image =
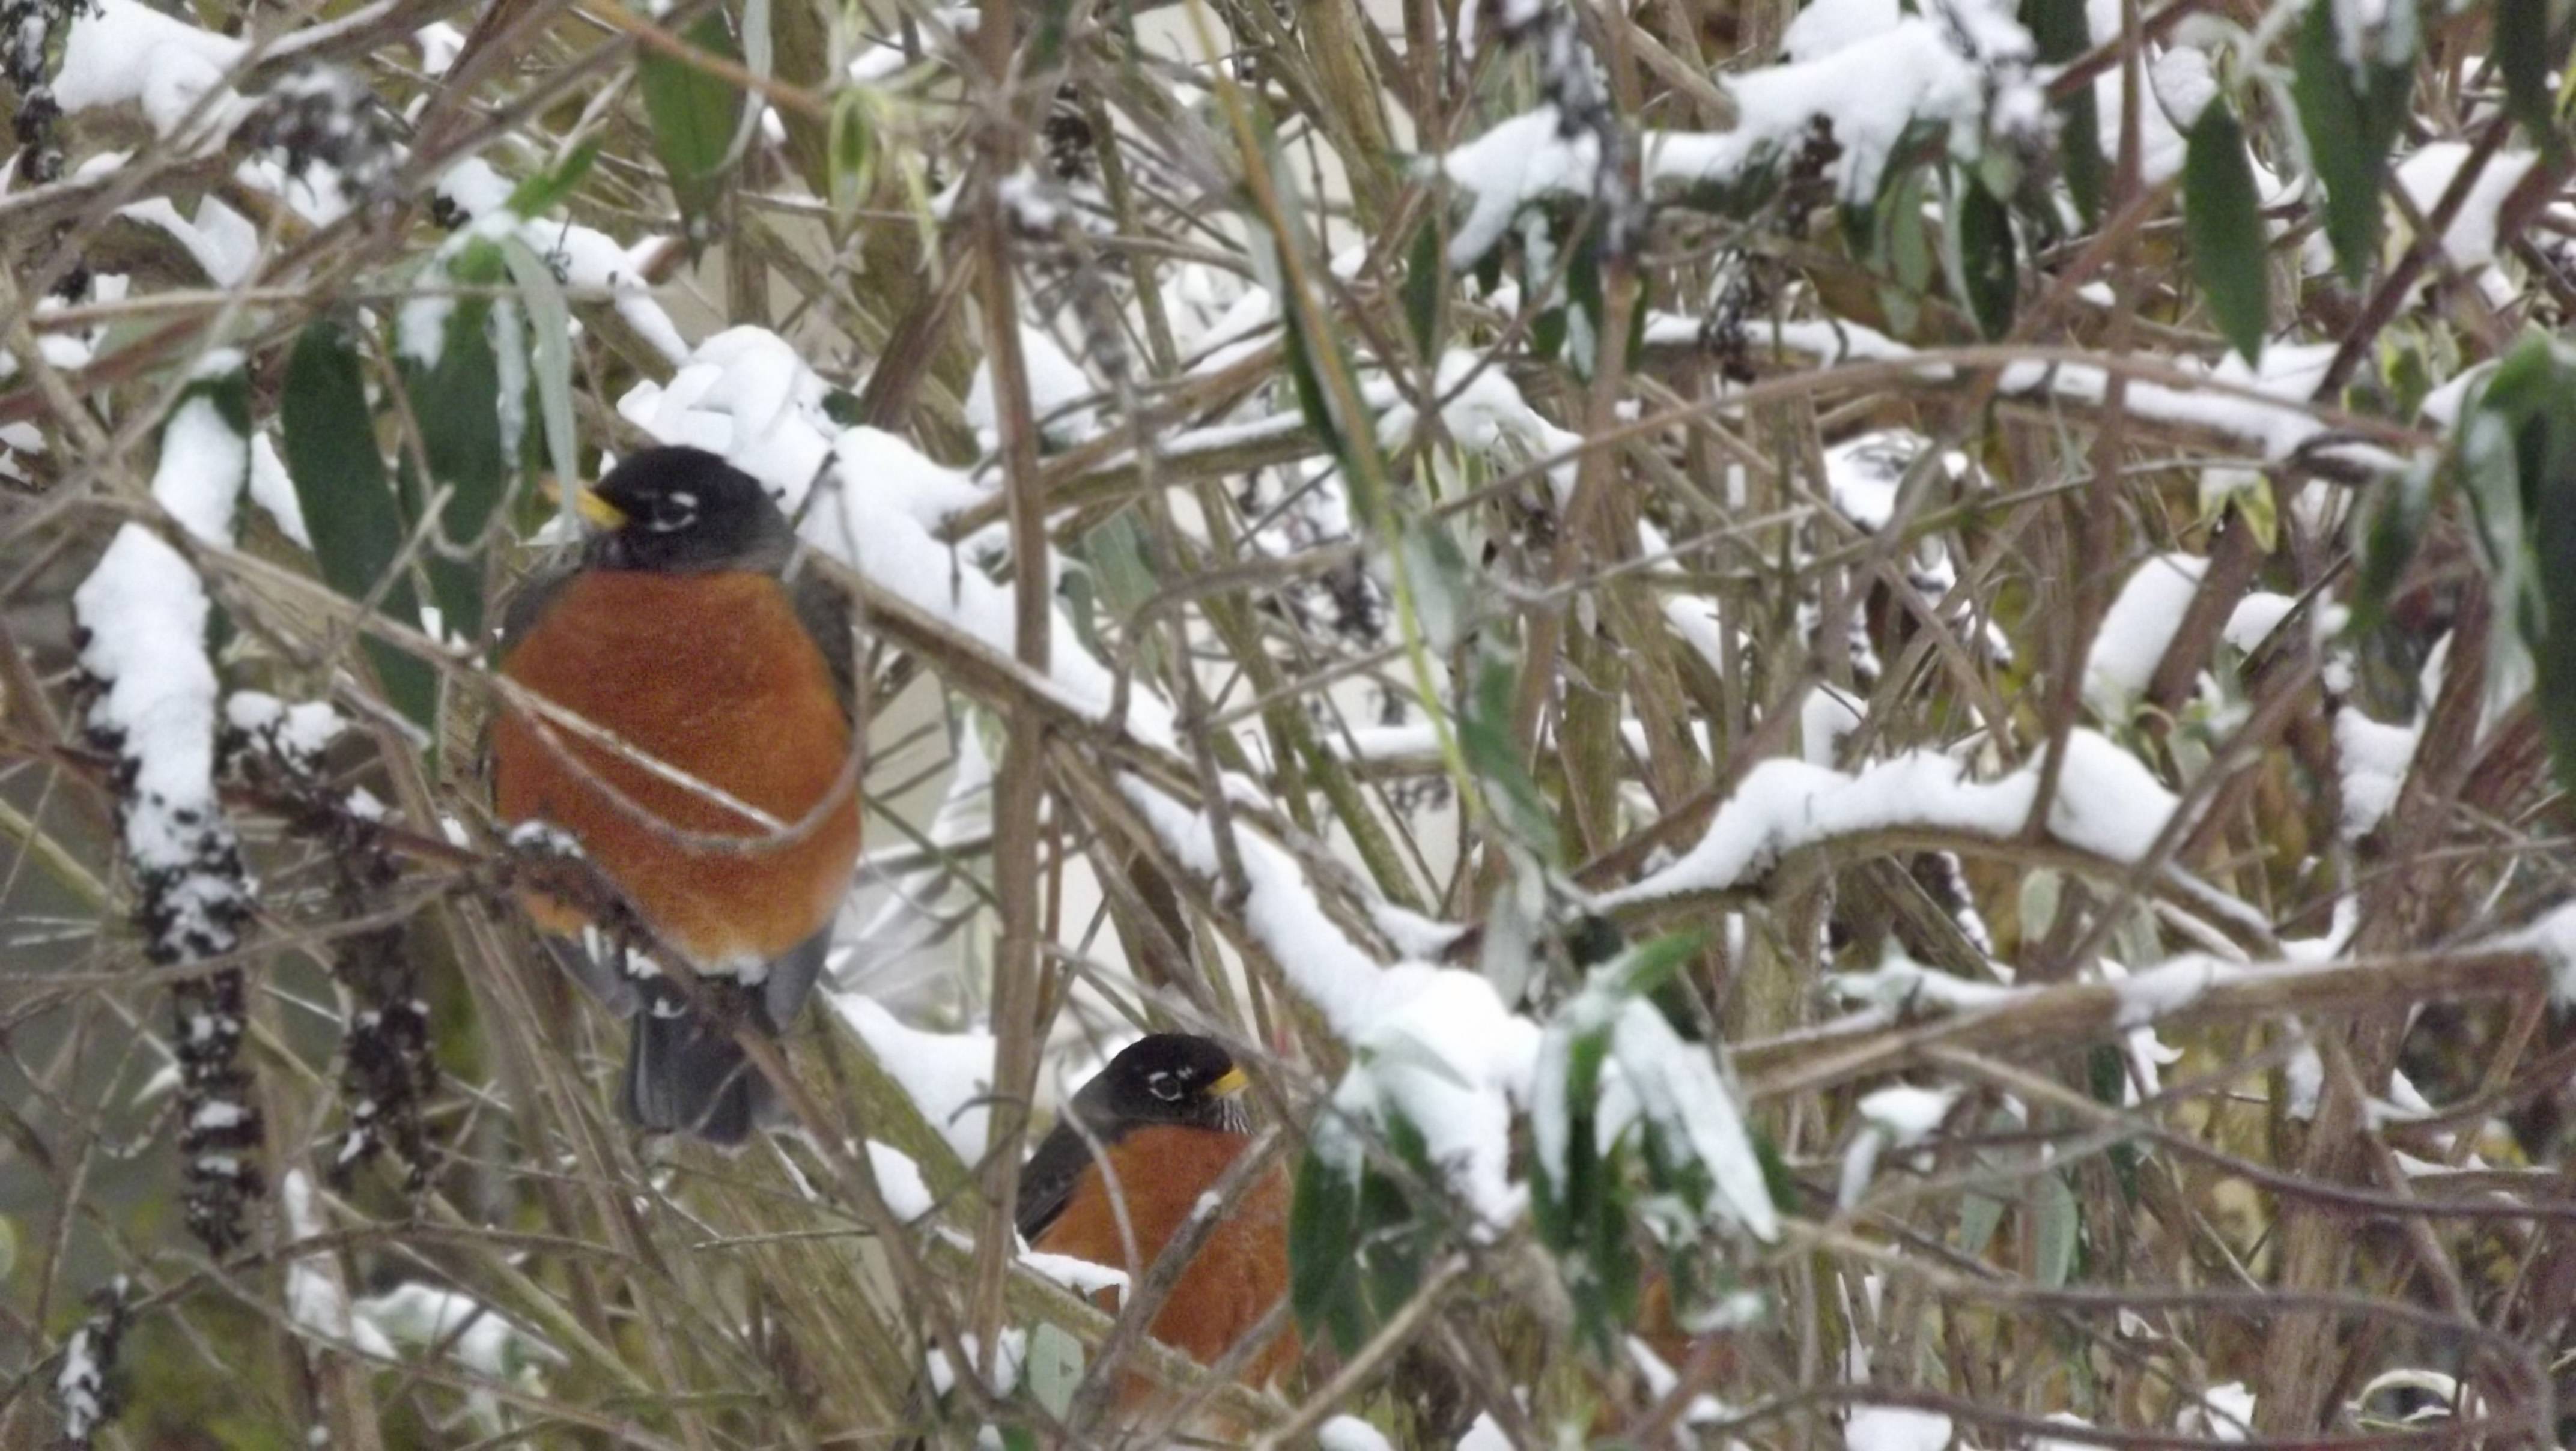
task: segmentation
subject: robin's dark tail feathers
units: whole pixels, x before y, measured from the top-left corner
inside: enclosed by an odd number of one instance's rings
[[[819,975],[828,948],[828,931],[819,933],[772,964],[766,981],[752,991],[725,977],[701,977],[697,990],[715,1001],[694,1005],[666,978],[625,978],[576,948],[558,959],[591,963],[590,971],[574,966],[576,975],[614,1009],[631,1013],[630,1045],[620,1104],[626,1119],[649,1133],[689,1133],[720,1146],[738,1145],[774,1116],[775,1091],[733,1034],[736,1022],[775,1038],[781,1023],[793,1022]]]
[[[627,1119],[648,1132],[686,1132],[725,1147],[743,1142],[763,1116],[773,1096],[772,1088],[727,1027],[674,1001],[667,1016],[650,1008],[633,1016],[622,1107]]]

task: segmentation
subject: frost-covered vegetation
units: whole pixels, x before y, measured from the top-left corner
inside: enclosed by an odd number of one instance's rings
[[[2576,1435],[2576,817],[2576,67],[2576,15],[2552,0],[1043,0],[979,8],[906,0],[0,1],[0,96],[15,119],[0,254],[0,1445],[128,1446],[1153,1444],[1192,1426],[1270,1445],[2555,1446]],[[622,1033],[529,931],[511,887],[562,862],[493,822],[479,765],[496,601],[580,525],[543,487],[659,441],[716,451],[773,491],[860,622],[869,854],[841,915],[826,1002],[764,1054],[793,1125],[737,1154],[631,1136],[612,1110]],[[1215,1034],[1254,1070],[1265,1152],[1294,1167],[1290,1376],[1241,1386],[1116,1329],[1091,1301],[1151,1279],[1018,1247],[995,1197],[1067,1088],[1145,1027]],[[1133,1371],[1173,1392],[1140,1415],[1105,1391]]]

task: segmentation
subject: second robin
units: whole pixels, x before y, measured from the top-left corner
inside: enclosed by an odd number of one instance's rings
[[[1240,1096],[1248,1081],[1222,1044],[1194,1035],[1156,1033],[1126,1047],[1076,1093],[1022,1171],[1016,1208],[1017,1227],[1035,1251],[1061,1254],[1141,1275],[1157,1260],[1218,1180],[1250,1145],[1248,1113]],[[1287,1294],[1288,1176],[1274,1166],[1244,1192],[1195,1252],[1148,1328],[1153,1338],[1213,1365]],[[1286,1368],[1295,1355],[1295,1336],[1283,1334],[1245,1368],[1242,1379],[1258,1387]]]
[[[701,983],[692,995],[664,976],[624,977],[566,943],[557,952],[633,1024],[621,1108],[640,1127],[736,1144],[762,1119],[770,1088],[733,1036],[737,1019],[774,1034],[798,1013],[820,972],[834,915],[850,886],[862,838],[853,756],[852,658],[846,599],[826,582],[793,568],[799,552],[792,525],[755,480],[704,450],[669,446],[632,455],[574,502],[597,529],[571,564],[530,581],[503,613],[500,674],[616,739],[621,751],[504,701],[492,726],[489,760],[497,815],[509,825],[541,823],[566,833],[626,897],[660,946],[685,954]],[[577,936],[587,918],[564,900],[529,892],[530,915],[550,934]],[[723,797],[779,822],[766,825]]]

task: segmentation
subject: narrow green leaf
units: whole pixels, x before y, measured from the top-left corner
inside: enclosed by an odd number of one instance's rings
[[[1521,757],[1510,725],[1516,675],[1510,664],[1497,656],[1483,662],[1466,714],[1459,724],[1459,744],[1467,763],[1480,779],[1488,804],[1506,830],[1546,864],[1560,860],[1558,834],[1553,816]]]
[[[2562,788],[2576,787],[2576,353],[2536,334],[2505,359],[2462,422],[2454,456],[2479,521],[2500,607],[2506,607],[2535,668],[2535,708]]]
[[[571,379],[571,314],[561,284],[551,267],[520,239],[514,236],[501,240],[501,251],[526,311],[533,352],[532,382],[537,398],[548,463],[557,479],[568,480],[579,477],[578,438]]]
[[[1588,382],[1598,370],[1601,344],[1600,329],[1606,313],[1600,219],[1596,218],[1583,229],[1567,268],[1566,285],[1565,334],[1566,356],[1578,377]]]
[[[1336,1304],[1353,1272],[1359,1209],[1359,1185],[1349,1167],[1311,1145],[1300,1165],[1293,1190],[1288,1231],[1291,1310],[1310,1335],[1329,1324]],[[1320,1141],[1328,1135],[1321,1125],[1315,1140]],[[1335,1136],[1347,1131],[1332,1129]]]
[[[541,218],[568,199],[590,170],[599,152],[597,139],[585,139],[554,168],[526,178],[517,185],[505,205],[514,215],[526,219]]]
[[[2565,47],[2551,49],[2550,0],[2498,0],[2493,15],[2493,54],[2505,84],[2506,108],[2537,146],[2553,147],[2560,144],[2553,116],[2554,98],[2549,78],[2553,55],[2563,65],[2567,59]]]
[[[1438,228],[1425,220],[1411,249],[1401,290],[1405,316],[1420,358],[1429,364],[1438,361],[1440,306],[1447,278]]]
[[[2431,512],[2432,490],[2430,477],[2424,470],[2412,470],[2376,485],[2366,496],[2355,524],[2361,543],[2349,628],[2354,638],[2365,638],[2380,628],[2389,601],[2418,549]]]
[[[2060,1173],[2041,1174],[2034,1182],[2033,1233],[2035,1254],[2034,1279],[2042,1286],[2053,1289],[2067,1285],[2075,1265],[2082,1222],[2081,1207]]]
[[[501,372],[491,332],[495,309],[489,296],[457,297],[442,321],[435,357],[406,356],[403,361],[404,385],[429,469],[430,492],[447,491],[439,528],[450,547],[467,548],[480,541],[502,496],[510,468],[510,448],[501,424]],[[483,606],[482,572],[470,562],[441,552],[430,571],[446,623],[468,639],[479,635]],[[492,243],[478,239],[449,261],[444,276],[430,280],[470,287],[493,286],[507,273],[501,253]]]
[[[1963,300],[1978,323],[1981,333],[1991,340],[2009,334],[2015,312],[2018,272],[2014,237],[2008,207],[1972,178],[1962,174],[1958,179],[1957,262]]]
[[[640,57],[638,78],[658,158],[662,162],[693,247],[707,239],[707,218],[722,195],[727,159],[736,125],[739,92],[732,84],[675,57],[647,49]],[[698,50],[733,61],[742,59],[721,11],[713,9],[690,25],[682,37]]]
[[[2292,92],[2315,171],[2325,190],[2325,231],[2346,280],[2356,284],[2368,275],[2376,259],[2382,225],[2382,190],[2389,151],[2406,114],[2413,69],[2365,62],[2366,84],[2342,58],[2334,0],[2312,0],[2296,38]]]
[[[2081,86],[2057,106],[2060,117],[2060,152],[2068,187],[2082,217],[2090,224],[2100,220],[2106,168],[2102,150],[2094,85]],[[2041,61],[2061,65],[2079,57],[2093,44],[2085,0],[2021,0],[2020,21],[2030,31]]]
[[[1890,280],[1878,290],[1890,335],[1902,339],[1917,335],[1921,306],[1938,268],[1938,259],[1925,219],[1926,167],[1908,166],[1901,177],[1892,182],[1883,205],[1878,209],[1871,258],[1873,269]]]
[[[316,559],[326,581],[342,594],[358,600],[370,597],[394,566],[408,532],[377,446],[359,358],[342,326],[325,317],[306,326],[289,357],[282,399],[282,453],[312,538]],[[427,663],[372,639],[364,643],[393,705],[424,730],[435,728],[436,678]],[[419,625],[418,598],[408,579],[395,578],[380,596],[388,614],[406,624]]]
[[[876,137],[871,96],[865,87],[850,87],[835,96],[827,134],[827,167],[830,194],[828,199],[835,218],[845,226],[852,222],[873,191],[877,156]]]
[[[2268,323],[2268,276],[2265,260],[2265,238],[2253,175],[2243,136],[2223,97],[2211,99],[2189,133],[2183,175],[2184,221],[2195,275],[2223,335],[2249,363],[2259,358]]]

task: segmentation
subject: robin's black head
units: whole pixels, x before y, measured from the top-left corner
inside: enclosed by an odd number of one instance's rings
[[[1240,1094],[1248,1081],[1227,1050],[1213,1039],[1188,1034],[1156,1034],[1145,1037],[1121,1051],[1077,1093],[1068,1108],[1094,1137],[1107,1141],[1133,1129],[1157,1124],[1244,1132],[1248,1124]]]
[[[709,452],[685,446],[651,448],[625,459],[594,487],[583,491],[575,500],[580,514],[604,531],[592,544],[592,562],[608,568],[686,572],[777,569],[785,564],[795,546],[792,526],[758,481]]]

